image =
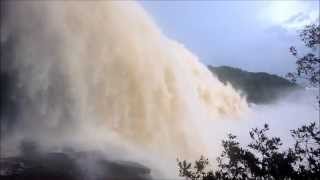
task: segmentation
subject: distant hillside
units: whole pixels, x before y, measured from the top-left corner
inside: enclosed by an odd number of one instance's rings
[[[286,95],[290,91],[302,88],[296,84],[289,81],[288,80],[278,76],[262,72],[255,73],[246,71],[240,69],[227,66],[214,67],[209,65],[208,67],[210,71],[214,73],[218,78],[218,79],[224,83],[230,82],[234,88],[241,91],[247,98],[248,102],[256,103],[257,104],[270,103],[278,99],[282,96]]]

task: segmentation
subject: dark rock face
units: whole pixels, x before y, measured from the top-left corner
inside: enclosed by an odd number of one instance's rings
[[[112,161],[102,157],[100,154],[92,152],[83,152],[79,153],[49,153],[34,155],[3,158],[0,161],[0,179],[7,180],[24,180],[22,179],[31,180],[88,180],[123,179],[146,180],[151,179],[150,173],[150,169],[138,163],[122,161]]]

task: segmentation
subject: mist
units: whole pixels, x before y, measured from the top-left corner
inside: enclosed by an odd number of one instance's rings
[[[175,158],[194,159],[204,154],[213,160],[221,151],[221,141],[230,132],[239,136],[240,140],[246,143],[249,137],[248,132],[251,128],[269,123],[273,133],[290,142],[287,136],[290,130],[298,127],[307,121],[316,121],[316,110],[312,104],[309,92],[295,94],[273,104],[265,105],[249,105],[244,98],[230,85],[221,83],[196,56],[181,44],[165,36],[140,5],[134,2],[63,2],[46,1],[44,2],[1,2],[1,69],[2,81],[8,86],[0,88],[3,93],[1,113],[1,156],[8,157],[20,154],[19,145],[23,139],[30,139],[37,142],[43,152],[60,152],[68,146],[77,151],[96,152],[107,159],[138,162],[151,168],[151,174],[155,177],[177,177]],[[88,164],[92,171],[98,171],[94,164]],[[79,158],[79,163],[83,168],[86,161]]]

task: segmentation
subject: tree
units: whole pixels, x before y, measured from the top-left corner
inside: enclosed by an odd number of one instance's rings
[[[209,161],[203,156],[201,156],[200,160],[195,161],[194,166],[190,162],[178,160],[179,175],[188,179],[195,180],[238,180],[263,179],[278,180],[289,179],[294,180],[305,179],[316,180],[320,175],[320,129],[313,123],[303,126],[302,127],[291,131],[291,135],[296,141],[294,148],[289,148],[286,150],[280,150],[282,143],[280,137],[269,137],[267,134],[269,127],[266,123],[262,129],[254,128],[249,132],[252,142],[244,149],[237,140],[235,135],[229,134],[227,139],[222,141],[223,151],[221,155],[217,159],[218,167],[216,171],[210,170],[206,167],[209,165]]]
[[[291,135],[295,140],[295,145],[294,147],[296,157],[297,155],[297,159],[299,166],[298,173],[301,179],[315,179],[320,176],[320,128],[317,127],[315,123],[310,123],[312,124],[301,126],[303,127],[291,131]]]
[[[238,180],[248,178],[250,173],[246,161],[247,159],[245,158],[247,151],[241,148],[239,143],[236,139],[236,135],[228,134],[228,136],[227,140],[222,140],[222,145],[224,149],[221,155],[217,159],[219,169],[218,172],[224,179],[231,179]],[[255,158],[252,159],[255,160]]]
[[[300,55],[295,47],[293,46],[290,47],[290,51],[293,56],[297,59],[296,63],[297,67],[297,72],[293,73],[289,73],[286,75],[294,81],[298,80],[296,79],[298,78],[302,78],[307,80],[311,86],[318,87],[319,87],[320,79],[320,54],[319,50],[320,46],[320,26],[318,25],[313,24],[307,26],[301,31],[299,35],[301,39],[304,43],[307,48],[311,49],[312,50],[308,53],[304,55],[300,56]]]
[[[201,156],[200,159],[195,161],[194,166],[192,166],[192,163],[185,161],[187,160],[181,161],[178,159],[177,159],[179,170],[179,175],[183,177],[186,177],[193,180],[215,180],[216,178],[212,170],[207,170],[207,165],[208,167],[209,163],[208,159],[203,156]]]
[[[307,80],[308,84],[313,87],[318,88],[319,88],[320,82],[320,25],[317,25],[313,24],[311,25],[307,25],[299,34],[300,38],[307,48],[308,50],[309,48],[309,53],[308,53],[304,55],[300,55],[297,50],[294,46],[291,46],[289,50],[290,50],[291,54],[296,58],[296,72],[292,72],[287,74],[287,77],[293,81],[297,81],[297,79],[303,79]],[[319,108],[320,106],[320,99],[318,95],[317,97],[318,102]]]
[[[296,160],[296,156],[292,149],[289,148],[287,151],[281,151],[279,150],[282,145],[281,139],[278,137],[268,137],[266,133],[269,131],[269,126],[265,123],[264,128],[260,129],[256,128],[252,129],[249,133],[252,141],[248,146],[253,152],[251,153],[258,157],[256,163],[259,168],[258,171],[252,171],[256,177],[274,179],[280,179],[293,178],[295,175],[295,171],[293,165]]]

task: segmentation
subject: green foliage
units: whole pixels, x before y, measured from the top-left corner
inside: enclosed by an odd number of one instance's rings
[[[233,134],[228,134],[228,139],[223,141],[222,140],[222,145],[224,149],[224,150],[221,155],[217,159],[219,169],[217,174],[218,174],[226,179],[235,179],[235,180],[247,178],[248,177],[248,173],[246,167],[246,163],[243,159],[244,156],[246,156],[246,151],[240,147],[239,142],[236,141],[236,136],[232,135]]]
[[[225,84],[229,82],[235,88],[243,93],[247,98],[248,102],[259,104],[264,103],[270,103],[278,99],[284,95],[289,91],[295,90],[300,88],[298,85],[283,78],[276,75],[272,75],[267,73],[261,73],[263,72],[255,73],[246,71],[236,68],[226,66],[222,66],[218,67],[208,66],[209,70],[215,74],[221,82],[225,83]]]
[[[298,171],[301,176],[301,178],[305,178],[309,176],[310,174],[314,176],[314,178],[319,177],[320,177],[320,130],[316,124],[317,123],[311,123],[311,124],[307,126],[305,125],[300,128],[291,131],[291,135],[296,141],[294,149],[295,149],[296,155],[299,162],[299,167]]]
[[[250,131],[250,135],[252,142],[247,146],[252,150],[253,150],[255,154],[259,157],[257,162],[258,166],[258,172],[252,171],[258,177],[265,177],[277,179],[282,179],[289,178],[295,174],[294,169],[294,164],[296,160],[295,153],[291,149],[282,152],[279,150],[282,145],[281,139],[278,137],[268,137],[266,133],[270,130],[266,123],[262,129],[255,128]]]
[[[179,170],[179,175],[183,177],[187,177],[192,179],[195,180],[208,180],[214,177],[212,171],[206,169],[209,164],[209,163],[208,159],[203,156],[201,156],[199,160],[197,160],[194,162],[194,166],[192,168],[192,164],[186,161],[187,160],[181,161],[178,160],[180,159],[177,159]]]
[[[305,179],[316,180],[320,175],[320,130],[315,123],[310,123],[312,124],[301,126],[303,127],[291,131],[291,135],[296,141],[294,148],[290,148],[286,150],[280,150],[282,145],[281,139],[278,137],[269,137],[267,134],[269,127],[266,123],[262,129],[256,128],[252,129],[249,133],[250,134],[251,142],[246,148],[241,147],[235,135],[229,134],[227,139],[222,141],[223,151],[217,159],[218,167],[215,171],[206,169],[209,164],[208,159],[201,156],[200,160],[196,161],[194,166],[190,162],[178,160],[178,164],[180,176],[195,180],[207,179],[205,180],[238,180],[261,179],[279,180],[286,179],[296,180]]]
[[[311,24],[313,25],[308,25],[301,31],[299,35],[301,40],[302,40],[307,48],[309,48],[309,52],[307,54],[301,55],[298,52],[294,46],[290,46],[290,52],[296,59],[296,72],[292,72],[287,74],[287,77],[292,81],[296,83],[297,79],[302,79],[307,80],[310,86],[317,88],[319,88],[320,82],[320,25]],[[317,95],[318,102],[319,108],[320,106],[320,97],[318,96]]]

